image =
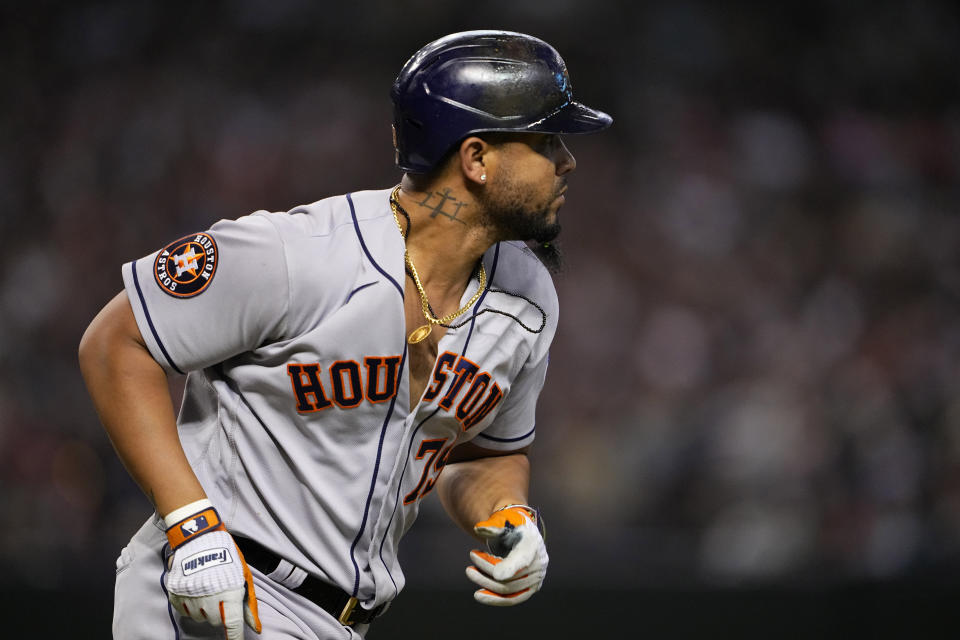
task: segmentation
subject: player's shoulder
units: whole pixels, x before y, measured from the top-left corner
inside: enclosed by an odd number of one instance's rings
[[[283,240],[298,237],[319,237],[336,235],[340,231],[363,225],[371,219],[388,217],[390,213],[387,206],[389,189],[351,192],[323,198],[312,203],[299,205],[283,212],[270,212],[263,210],[255,212],[250,215],[266,220],[275,227]]]
[[[492,286],[529,298],[544,308],[548,314],[554,315],[559,307],[557,292],[551,274],[543,263],[525,243],[518,241],[505,241],[498,244],[497,261]]]

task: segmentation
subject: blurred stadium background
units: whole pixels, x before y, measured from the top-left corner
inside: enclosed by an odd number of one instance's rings
[[[602,2],[591,0],[444,2],[249,0],[198,3],[86,1],[3,3],[0,21],[0,602],[7,637],[109,637],[114,557],[150,511],[147,502],[120,466],[85,394],[76,365],[76,346],[88,321],[121,286],[119,266],[191,231],[262,208],[280,210],[345,191],[387,187],[399,180],[391,158],[389,85],[410,53],[441,34],[471,28],[505,28],[539,35],[556,46],[568,62],[577,98],[610,112],[616,121],[609,133],[567,141],[579,161],[563,213],[567,271],[557,278],[562,316],[540,409],[533,497],[547,515],[552,560],[546,590],[522,609],[492,612],[473,604],[462,571],[470,544],[431,499],[403,549],[409,587],[369,637],[811,637],[948,637],[960,579],[960,13],[951,2]]]

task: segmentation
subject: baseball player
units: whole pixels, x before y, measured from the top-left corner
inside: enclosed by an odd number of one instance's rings
[[[116,638],[360,638],[405,585],[397,559],[398,542],[415,520],[420,501],[435,491],[453,520],[488,546],[473,551],[466,576],[476,584],[475,600],[494,607],[522,603],[540,588],[549,562],[537,510],[528,505],[528,450],[534,438],[534,413],[557,320],[558,303],[548,272],[523,241],[548,244],[559,231],[558,214],[575,161],[558,134],[595,132],[610,125],[611,117],[573,101],[566,66],[551,45],[525,34],[476,30],[447,36],[422,48],[403,67],[392,89],[396,162],[405,175],[395,188],[348,193],[277,214],[260,211],[185,237],[122,267],[124,288],[91,323],[79,347],[82,372],[100,417],[122,461],[157,509],[118,558],[113,632]],[[170,373],[187,373],[183,403],[175,419],[166,382]]]

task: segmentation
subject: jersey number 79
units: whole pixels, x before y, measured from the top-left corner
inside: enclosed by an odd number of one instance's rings
[[[439,439],[423,439],[415,459],[421,460],[429,453],[429,458],[424,468],[419,481],[415,488],[405,496],[403,502],[407,506],[430,492],[443,469],[453,445],[443,447],[449,438],[441,438]],[[431,467],[436,472],[431,476]]]

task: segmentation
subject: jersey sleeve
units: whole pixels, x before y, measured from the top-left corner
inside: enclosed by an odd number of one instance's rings
[[[535,413],[537,401],[544,384],[550,356],[545,352],[539,360],[533,361],[529,360],[521,370],[503,401],[503,405],[490,425],[476,436],[476,444],[485,448],[504,451],[519,449],[532,443],[535,436]]]
[[[124,285],[145,343],[156,361],[169,372],[183,373],[203,368],[254,348],[270,338],[282,335],[290,288],[283,239],[269,219],[270,214],[259,212],[239,219],[219,221],[207,231],[186,236],[145,257],[122,266]]]
[[[503,451],[519,449],[531,444],[534,440],[536,423],[535,415],[538,398],[544,385],[549,362],[549,351],[558,325],[559,307],[556,290],[547,271],[538,260],[522,249],[512,253],[513,260],[504,264],[505,270],[516,279],[527,273],[528,279],[505,283],[505,288],[525,292],[532,300],[536,300],[546,315],[544,328],[534,339],[529,350],[517,348],[516,354],[526,354],[501,404],[489,425],[476,435],[475,444],[485,448]],[[514,322],[511,326],[514,331],[521,331]]]

